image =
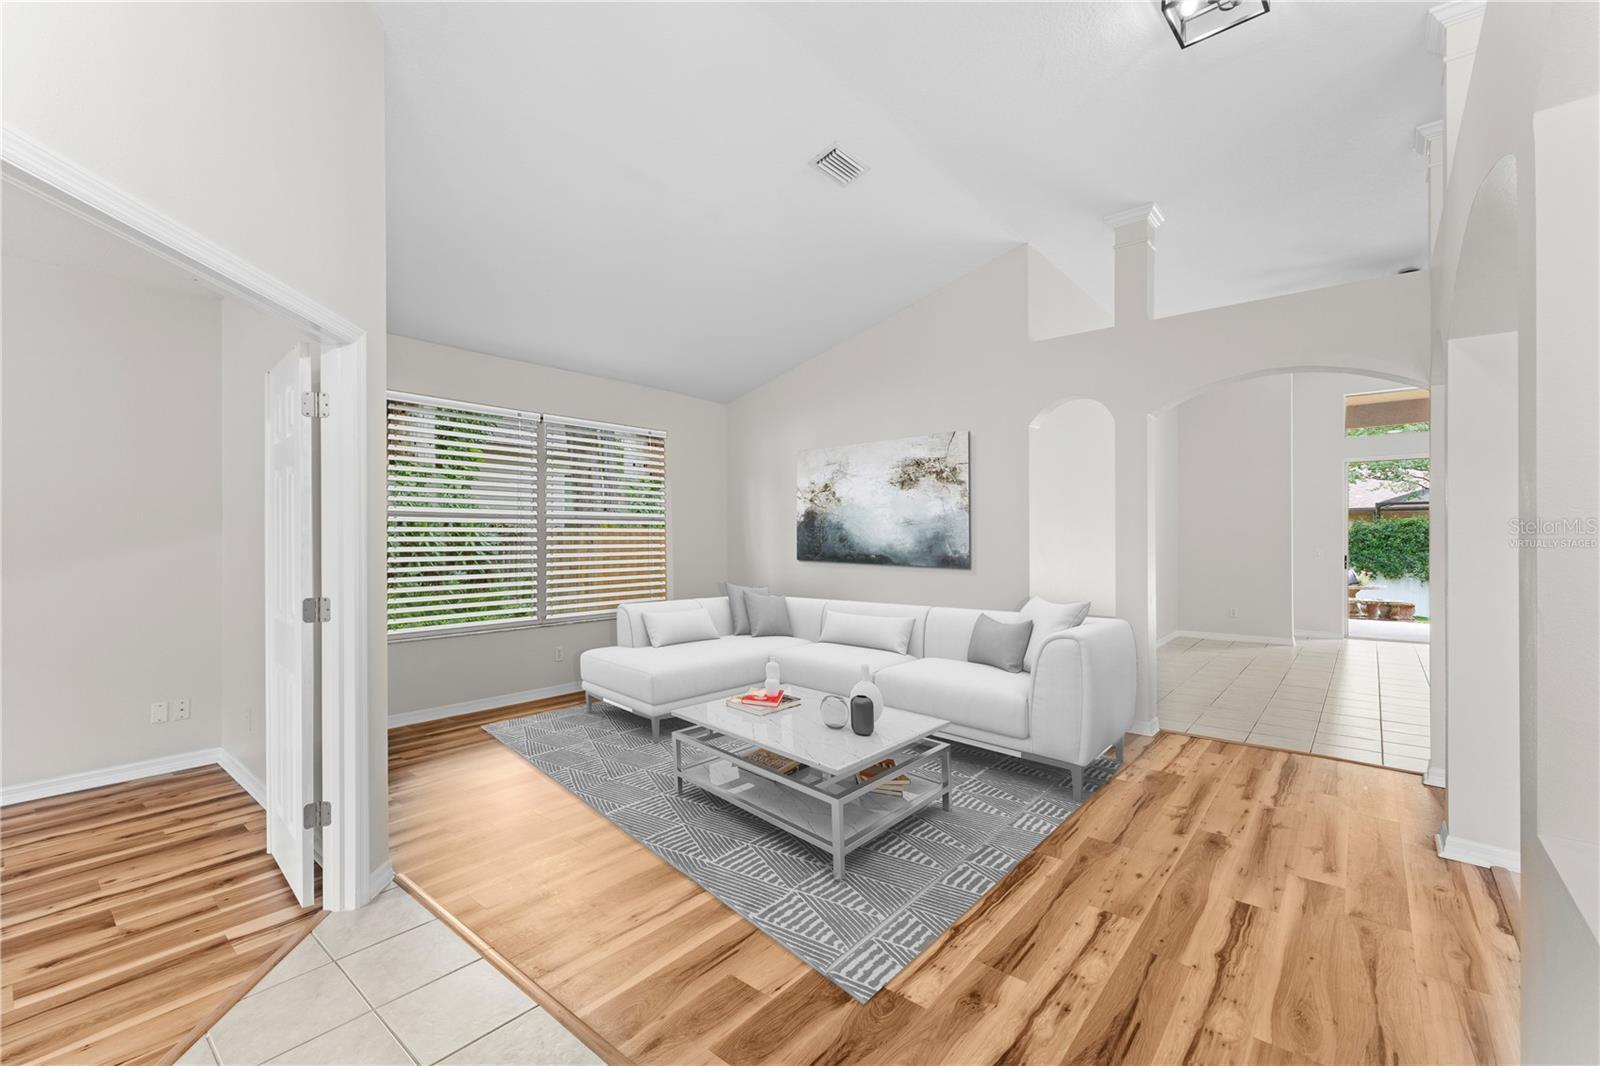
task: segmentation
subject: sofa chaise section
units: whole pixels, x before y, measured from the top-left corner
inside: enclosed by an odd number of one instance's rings
[[[711,599],[622,604],[617,610],[617,646],[584,651],[579,665],[587,698],[601,699],[651,720],[653,734],[659,737],[660,721],[676,709],[744,691],[763,676],[767,661],[784,649],[810,644],[799,637],[732,635],[732,620],[725,597]],[[716,639],[658,647],[650,647],[643,618],[649,613],[706,607],[720,636]]]

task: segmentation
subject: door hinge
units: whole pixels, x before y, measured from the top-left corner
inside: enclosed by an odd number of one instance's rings
[[[326,801],[306,803],[303,809],[303,828],[308,829],[322,827],[327,827],[331,825],[331,801]]]
[[[313,598],[309,597],[302,600],[302,618],[304,622],[310,623],[331,621],[331,601],[327,598]]]
[[[302,415],[311,418],[328,417],[330,408],[329,397],[327,393],[319,392],[305,392],[302,396]]]

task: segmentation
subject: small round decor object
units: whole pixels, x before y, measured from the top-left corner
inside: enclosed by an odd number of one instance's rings
[[[769,658],[765,672],[765,693],[769,696],[776,696],[781,690],[779,666],[775,658]]]
[[[884,704],[883,697],[880,688],[871,680],[871,668],[863,663],[860,672],[860,680],[850,689],[849,696],[853,710],[855,697],[860,696],[866,697],[871,703],[871,718],[874,725],[881,716]]]
[[[821,701],[821,716],[825,725],[832,729],[841,729],[849,722],[850,714],[848,705],[843,697],[835,695],[826,695]]]
[[[850,702],[850,719],[852,731],[858,735],[865,736],[871,735],[874,731],[875,725],[875,717],[872,703],[869,697],[862,695],[853,695]]]

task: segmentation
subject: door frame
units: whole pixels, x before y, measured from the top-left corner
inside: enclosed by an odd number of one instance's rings
[[[346,350],[351,354],[332,359],[335,387],[340,396],[359,397],[323,425],[321,468],[324,504],[322,534],[324,589],[334,603],[332,621],[322,626],[322,796],[335,802],[333,824],[323,834],[323,905],[331,910],[351,909],[367,902],[390,870],[386,860],[371,868],[369,851],[374,800],[371,767],[372,737],[387,716],[371,706],[369,610],[372,574],[367,392],[366,331],[344,316],[143,201],[12,127],[0,127],[0,179],[29,191],[171,263],[265,313],[294,323],[321,343],[323,356]],[[341,495],[329,507],[330,486]],[[324,381],[331,371],[325,358]]]

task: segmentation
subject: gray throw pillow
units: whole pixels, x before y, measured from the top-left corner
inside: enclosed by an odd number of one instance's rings
[[[772,636],[792,636],[793,632],[786,597],[779,595],[764,595],[749,591],[745,597],[752,635],[757,637]]]
[[[770,590],[766,587],[743,586],[724,582],[725,592],[729,602],[733,626],[732,632],[737,636],[751,633],[751,626],[745,598],[747,593],[753,593],[764,595]]]
[[[976,622],[969,645],[968,662],[987,665],[1014,673],[1022,671],[1024,658],[1034,624],[1030,619],[1008,624],[983,613]]]

